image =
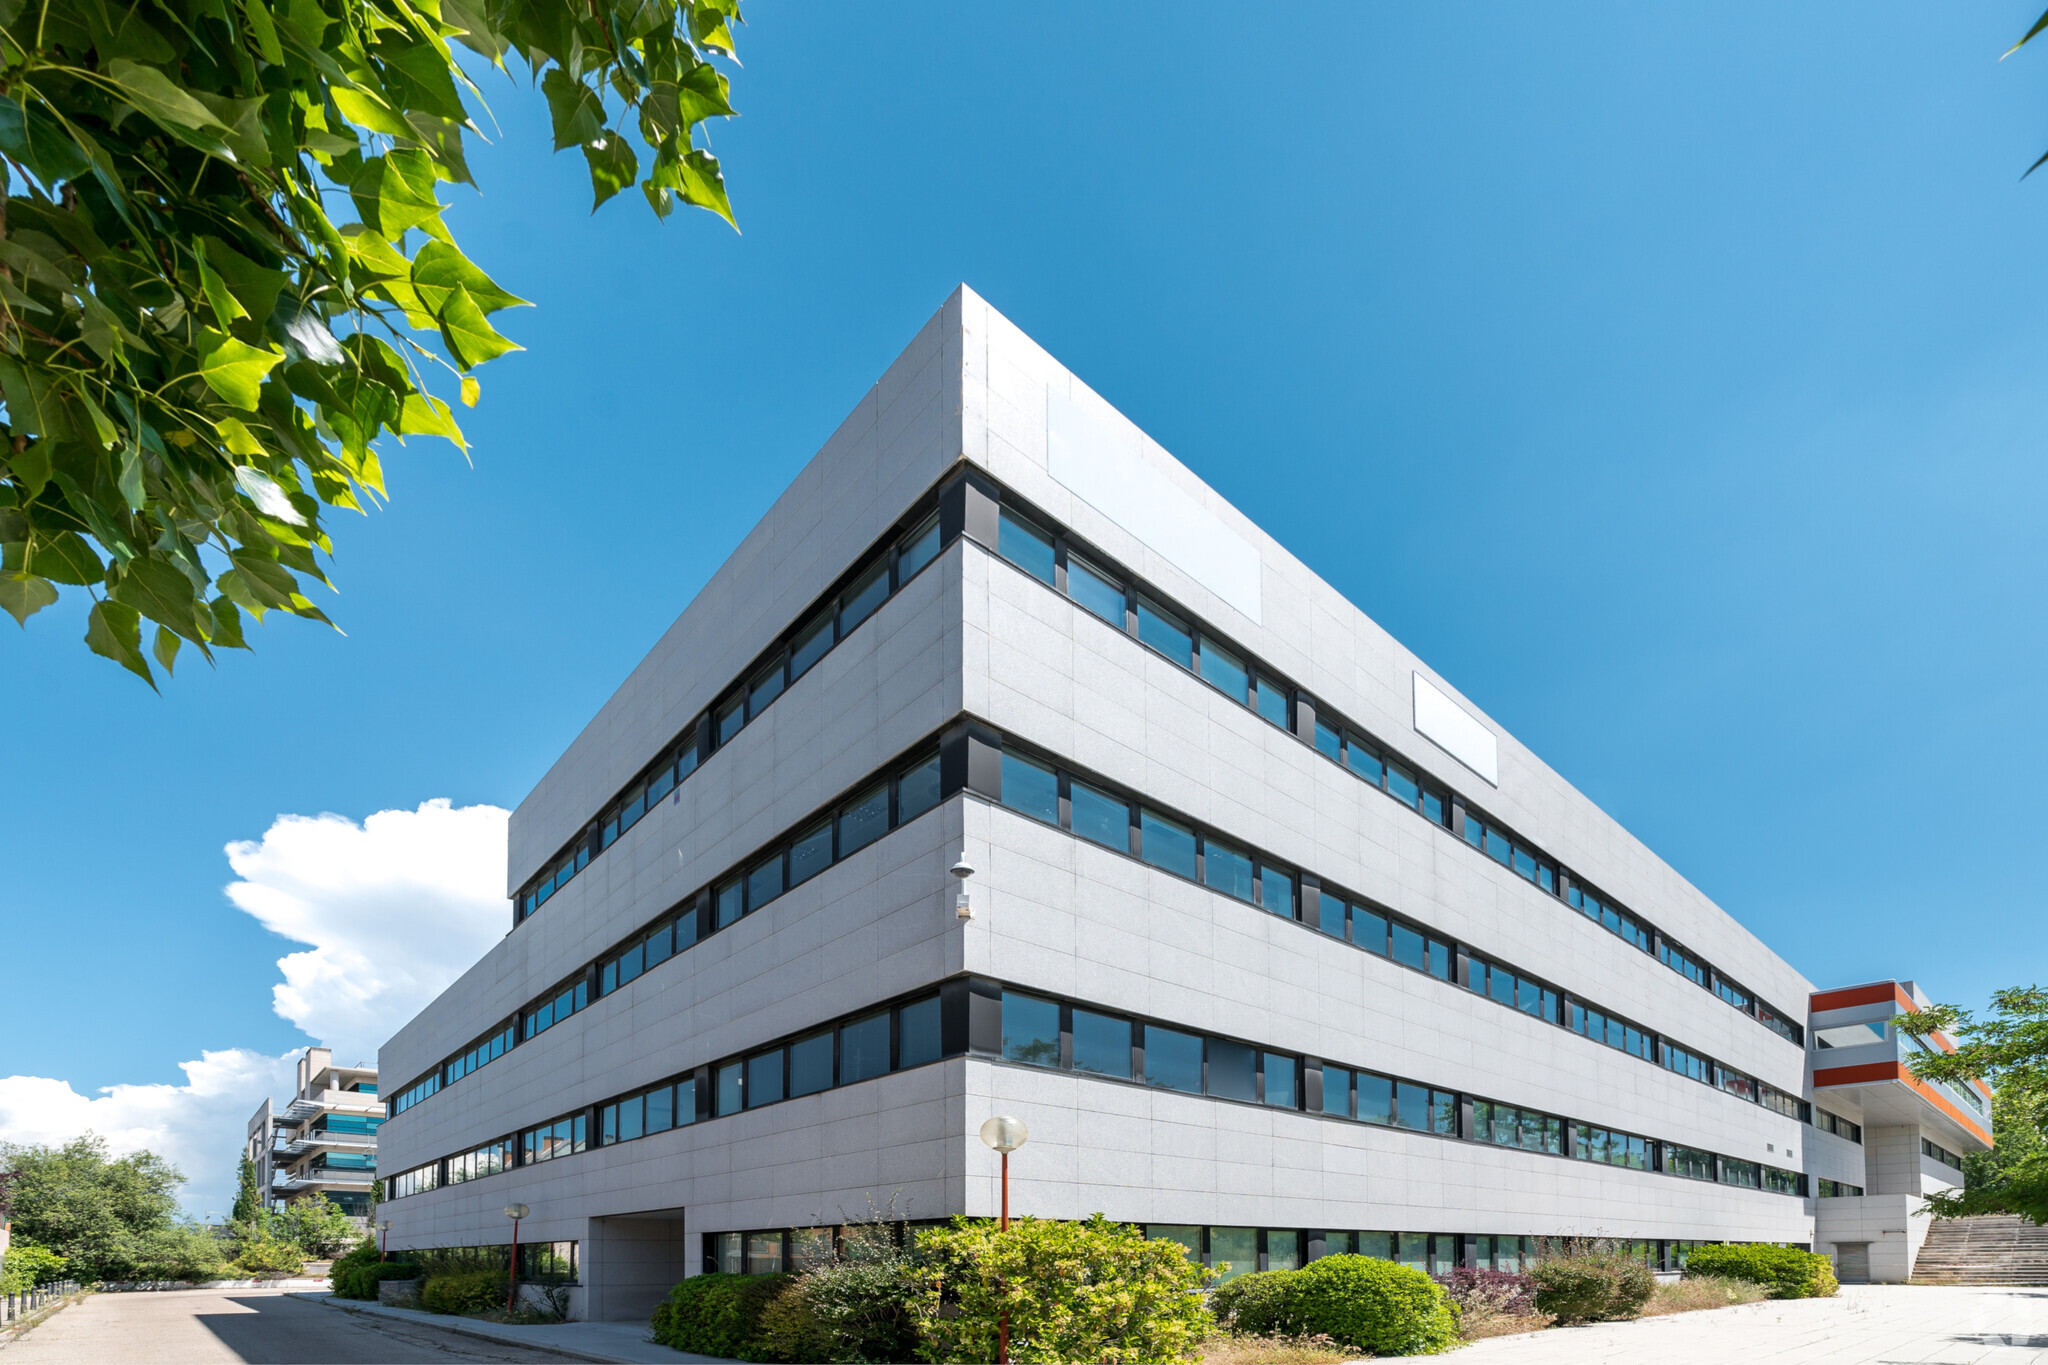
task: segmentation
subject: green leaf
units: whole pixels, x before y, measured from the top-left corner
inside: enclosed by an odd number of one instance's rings
[[[124,568],[109,594],[114,602],[128,607],[202,645],[204,640],[195,621],[195,614],[201,606],[198,591],[190,578],[166,559],[152,555],[136,559]]]
[[[6,609],[24,629],[29,616],[57,601],[59,595],[56,587],[44,578],[31,573],[19,571],[0,572],[0,609]]]
[[[365,224],[389,241],[397,242],[406,230],[437,219],[442,207],[435,193],[436,178],[432,162],[423,151],[399,150],[368,160],[350,184],[350,193]]]
[[[153,652],[156,659],[164,668],[168,677],[174,673],[174,666],[181,644],[179,637],[159,624],[156,630],[153,645]]]
[[[40,108],[28,109],[11,98],[0,98],[0,150],[26,168],[47,186],[85,174],[91,164],[85,153],[54,119]]]
[[[399,48],[388,36],[375,49],[385,66],[391,93],[405,109],[418,111],[458,122],[468,121],[468,115],[451,74],[448,57],[426,41],[416,41]]]
[[[226,130],[221,136],[237,161],[245,165],[267,167],[272,163],[262,124],[263,97],[236,99],[194,89],[192,97],[206,107]]]
[[[596,93],[581,81],[574,79],[559,66],[551,66],[542,79],[542,90],[550,109],[554,133],[554,146],[556,150],[582,145],[604,134],[605,121],[602,104]]]
[[[219,276],[233,295],[246,309],[249,316],[261,321],[272,316],[278,300],[290,283],[290,277],[282,271],[260,265],[215,235],[199,239],[205,248],[206,262]]]
[[[708,117],[733,115],[735,111],[730,103],[730,87],[727,78],[708,62],[700,62],[678,83],[677,100],[684,128],[692,127]]]
[[[276,29],[264,0],[241,0],[241,5],[246,18],[248,29],[260,55],[274,65],[282,64],[285,60]]]
[[[257,407],[261,383],[271,369],[284,358],[275,350],[259,349],[210,328],[202,328],[198,337],[201,359],[199,374],[220,397],[241,410],[254,412]]]
[[[443,401],[429,394],[414,393],[406,395],[401,410],[399,429],[402,434],[417,434],[438,435],[446,438],[466,452],[469,447],[448,405]]]
[[[474,184],[473,177],[467,165],[463,139],[463,125],[454,120],[408,110],[404,116],[412,131],[409,137],[432,157],[440,178],[453,182]]]
[[[40,534],[34,549],[32,564],[34,571],[59,583],[82,586],[104,582],[105,566],[85,539],[74,532],[64,531],[54,535]]]
[[[231,160],[235,157],[223,137],[229,130],[212,111],[186,91],[174,84],[161,70],[118,57],[109,64],[104,76],[118,88],[119,97],[169,132],[199,149]]]
[[[441,327],[443,338],[454,353],[460,368],[467,370],[507,352],[523,349],[495,331],[462,285],[456,284],[451,288],[441,313]]]
[[[412,131],[401,114],[374,91],[364,86],[350,88],[336,85],[329,90],[330,96],[346,121],[372,132],[401,137],[412,137]]]
[[[693,149],[677,160],[678,192],[686,202],[715,212],[737,230],[737,225],[725,189],[721,170],[716,158],[700,150]]]
[[[215,598],[210,605],[210,611],[213,618],[211,641],[215,646],[243,649],[248,649],[243,630],[239,611],[233,601],[224,596]]]
[[[638,176],[638,161],[626,138],[615,132],[606,134],[584,145],[583,149],[589,168],[594,194],[593,211],[622,190],[636,183]]]
[[[8,408],[8,423],[14,435],[42,435],[52,440],[62,439],[72,434],[73,428],[66,396],[61,390],[58,377],[50,368],[33,362],[25,363],[12,356],[0,355],[0,392],[4,392]]]
[[[95,604],[89,616],[85,642],[91,651],[121,664],[156,689],[154,678],[140,648],[140,622],[138,613],[131,608],[113,601],[102,601]]]
[[[462,286],[481,313],[488,314],[510,306],[530,306],[529,302],[503,290],[454,246],[439,242],[429,242],[422,247],[412,263],[411,271],[412,283],[417,296],[428,311],[439,315],[445,305],[448,294],[457,285]]]
[[[460,390],[461,400],[465,406],[474,408],[480,396],[480,382],[472,375],[462,375],[460,383]]]
[[[225,283],[206,261],[204,238],[198,245],[197,257],[203,290],[213,311],[219,327],[224,330],[233,322],[249,315],[247,311],[228,289]]]

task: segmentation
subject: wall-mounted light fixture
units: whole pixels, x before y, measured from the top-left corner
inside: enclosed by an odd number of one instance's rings
[[[973,909],[967,883],[977,870],[968,862],[964,849],[949,871],[960,881],[955,896],[955,912],[958,919],[964,921],[973,919]]]

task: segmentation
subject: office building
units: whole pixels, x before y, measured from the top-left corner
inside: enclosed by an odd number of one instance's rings
[[[335,1066],[329,1048],[309,1048],[296,1065],[296,1092],[280,1109],[267,1097],[249,1121],[246,1150],[257,1171],[259,1189],[264,1192],[266,1207],[277,1209],[322,1193],[350,1216],[366,1226],[375,1201],[378,1132],[385,1110],[378,1096],[376,1067]]]
[[[1015,1210],[1056,1218],[1105,1212],[1241,1273],[1349,1248],[1423,1265],[1519,1266],[1544,1237],[1623,1238],[1666,1269],[1703,1239],[1819,1244],[1879,1275],[1911,1259],[1883,1250],[1928,1188],[1959,1179],[1948,1158],[1990,1142],[1984,1097],[1917,1083],[1891,1023],[1910,983],[1824,993],[965,287],[936,314],[520,805],[510,827],[509,934],[381,1050],[393,1113],[382,1134],[393,1247],[503,1245],[508,1204],[531,1206],[522,1230],[592,1318],[639,1317],[683,1274],[801,1266],[874,1202],[915,1220],[997,1211],[997,1158],[975,1136],[990,1115],[1023,1117],[1032,1139],[1011,1161]],[[1367,537],[1394,512],[1341,485],[1313,491],[1320,512]],[[1541,634],[1507,593],[1484,606],[1508,629]]]

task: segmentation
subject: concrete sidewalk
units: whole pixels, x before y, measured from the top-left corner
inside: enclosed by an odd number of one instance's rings
[[[431,1313],[358,1300],[339,1299],[331,1294],[305,1293],[291,1296],[345,1311],[420,1323],[446,1331],[490,1341],[542,1348],[573,1358],[608,1365],[735,1365],[718,1358],[676,1351],[650,1341],[648,1324],[632,1322],[576,1322],[520,1326]]]
[[[1548,1330],[1481,1341],[1458,1353],[1459,1365],[1640,1365],[1644,1362],[1682,1362],[1686,1365],[2048,1365],[2048,1288],[2014,1288],[1874,1285],[1843,1287],[1835,1298],[1774,1301],[1645,1319]]]

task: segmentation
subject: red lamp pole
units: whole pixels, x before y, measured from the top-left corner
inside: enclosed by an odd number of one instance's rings
[[[508,1314],[513,1313],[516,1297],[517,1275],[518,1237],[519,1220],[516,1216],[513,1220],[512,1246],[508,1278],[508,1293],[507,1310]]]
[[[999,1153],[1001,1160],[1001,1206],[1000,1231],[1007,1233],[1009,1226],[1009,1154],[1028,1141],[1028,1129],[1022,1121],[1010,1116],[994,1116],[981,1125],[979,1135],[984,1144]],[[1008,1365],[1009,1315],[1006,1307],[999,1313],[999,1327],[997,1365]]]
[[[1009,1152],[1005,1151],[1000,1154],[1001,1164],[1001,1205],[1000,1230],[1007,1232],[1009,1225]],[[1009,1329],[1008,1312],[1005,1308],[999,1317],[999,1338],[997,1359],[998,1365],[1007,1365]]]

